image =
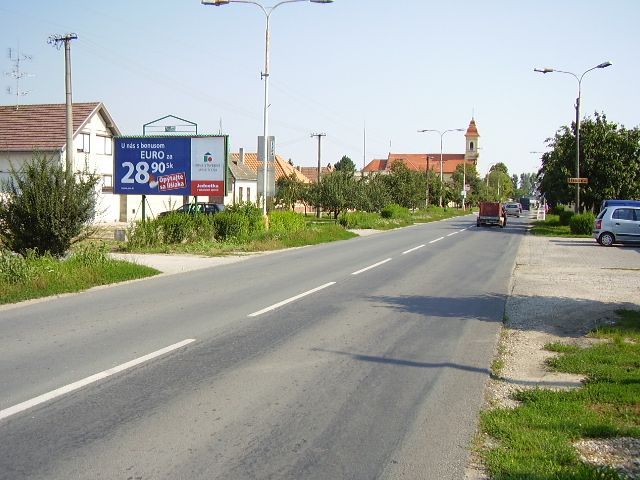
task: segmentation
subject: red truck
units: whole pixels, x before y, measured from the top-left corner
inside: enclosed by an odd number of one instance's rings
[[[507,223],[507,214],[503,204],[499,202],[479,202],[479,211],[477,219],[477,225],[478,227],[486,225],[499,225],[502,229]]]

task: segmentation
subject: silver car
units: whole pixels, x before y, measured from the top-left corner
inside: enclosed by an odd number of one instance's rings
[[[594,223],[593,236],[600,245],[606,246],[610,246],[616,243],[636,242],[640,242],[640,207],[624,206],[606,206],[597,217]]]

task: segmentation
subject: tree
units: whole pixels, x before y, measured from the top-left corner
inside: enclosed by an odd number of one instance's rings
[[[358,186],[355,178],[352,172],[344,171],[334,171],[321,177],[320,181],[311,186],[309,198],[311,204],[320,205],[323,209],[334,213],[336,219],[341,212],[347,209],[355,207],[356,194]]]
[[[588,179],[588,184],[581,184],[581,201],[580,210],[595,211],[603,200],[609,198],[640,198],[640,132],[637,128],[629,129],[608,121],[605,114],[594,112],[594,119],[586,118],[581,122],[580,135],[580,177]],[[568,178],[575,176],[575,142],[574,125],[561,127],[552,138],[545,140],[552,150],[542,156],[542,166],[539,173],[540,189],[551,204],[570,204],[575,198],[575,185],[568,183]]]
[[[479,196],[481,191],[482,181],[480,178],[475,164],[458,164],[452,175],[453,185],[452,191],[453,195],[453,201],[462,204],[462,197],[461,193],[463,189],[463,184],[469,185],[471,189],[467,192],[467,196],[465,202],[468,205],[475,205],[480,200]]]
[[[387,183],[392,202],[397,204],[406,208],[414,209],[424,206],[426,202],[426,177],[424,172],[420,172],[410,169],[404,162],[396,161],[390,167],[391,173],[382,178]]]
[[[277,180],[276,184],[277,188],[276,196],[274,201],[276,205],[283,205],[293,210],[297,202],[302,201],[305,197],[305,192],[306,186],[302,181],[298,179],[296,173],[292,172],[290,176],[284,176]]]
[[[4,247],[14,252],[24,255],[31,251],[39,255],[49,254],[58,258],[63,257],[74,243],[84,239],[92,233],[91,223],[97,214],[97,187],[100,179],[98,175],[78,172],[75,174],[64,167],[60,161],[36,153],[30,161],[25,163],[19,171],[10,165],[10,179],[2,183],[7,194],[6,198],[0,202],[0,241]]]
[[[355,172],[356,168],[355,164],[349,157],[345,156],[343,156],[340,161],[339,161],[334,165],[334,169],[337,171],[344,171]]]

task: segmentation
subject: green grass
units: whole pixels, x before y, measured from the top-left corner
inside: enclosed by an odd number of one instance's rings
[[[545,220],[540,220],[532,222],[532,226],[530,231],[533,235],[542,236],[561,237],[584,238],[588,238],[592,236],[590,234],[584,235],[579,235],[572,233],[568,225],[563,225],[560,223],[560,219],[558,215],[547,214]]]
[[[160,273],[155,269],[109,258],[104,245],[88,244],[79,248],[67,259],[61,260],[48,256],[38,257],[31,255],[26,258],[4,252],[0,256],[0,304],[6,304],[85,290],[92,287],[152,276]]]
[[[556,371],[583,375],[587,378],[582,388],[565,391],[554,391],[538,388],[518,391],[513,397],[522,403],[518,408],[487,410],[481,414],[481,430],[493,439],[496,445],[481,451],[483,462],[493,480],[514,479],[548,480],[557,479],[623,479],[616,471],[583,463],[571,443],[586,438],[640,437],[640,311],[619,310],[620,319],[617,323],[600,327],[590,335],[605,340],[587,348],[556,343],[546,347],[561,354],[548,361],[549,367]]]

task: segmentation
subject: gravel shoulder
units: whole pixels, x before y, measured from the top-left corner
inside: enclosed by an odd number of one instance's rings
[[[640,309],[640,246],[601,247],[593,239],[579,238],[537,237],[527,233],[523,240],[518,253],[505,310],[505,328],[500,343],[500,355],[504,365],[499,379],[491,379],[487,386],[486,396],[487,406],[513,407],[517,405],[509,396],[516,390],[535,387],[546,388],[576,388],[581,386],[581,377],[551,372],[544,367],[545,360],[553,354],[543,349],[547,343],[556,342],[586,345],[590,341],[585,335],[597,325],[615,320],[617,309]],[[640,439],[618,439],[614,441],[593,441],[577,446],[585,459],[596,463],[625,468],[632,478],[640,478]],[[465,480],[488,480],[480,465],[472,464],[468,470]]]

